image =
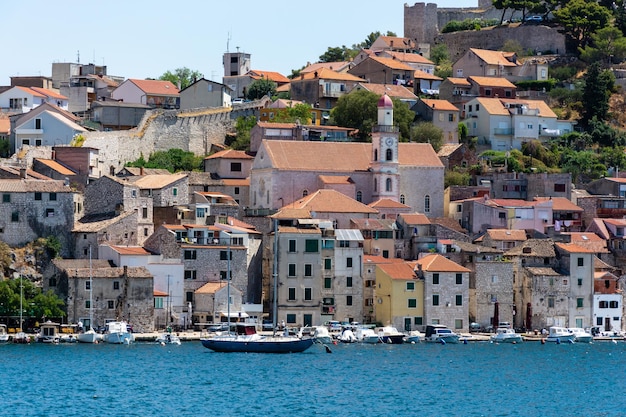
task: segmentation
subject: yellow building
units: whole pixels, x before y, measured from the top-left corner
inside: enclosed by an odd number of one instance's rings
[[[379,264],[376,268],[376,290],[375,294],[376,310],[376,321],[386,325],[392,325],[401,331],[420,330],[423,324],[424,308],[423,302],[424,298],[424,281],[419,279],[411,266],[406,262],[397,262],[399,263]]]

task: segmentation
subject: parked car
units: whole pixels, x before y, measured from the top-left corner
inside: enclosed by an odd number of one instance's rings
[[[262,330],[269,330],[269,331],[273,330],[273,322],[270,320],[263,320],[262,326]]]
[[[538,23],[543,21],[543,17],[538,15],[532,15],[526,17],[525,21],[531,23]]]
[[[469,331],[472,332],[479,332],[482,330],[482,326],[479,323],[473,322],[469,324]]]

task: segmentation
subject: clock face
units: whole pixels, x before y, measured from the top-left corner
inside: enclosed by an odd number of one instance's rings
[[[385,142],[387,146],[391,146],[393,143],[393,139],[391,138],[387,138],[385,141]]]

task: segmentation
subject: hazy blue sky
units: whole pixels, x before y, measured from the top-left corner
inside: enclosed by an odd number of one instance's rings
[[[81,2],[62,0],[2,1],[1,11],[4,39],[4,53],[0,65],[0,85],[10,85],[10,76],[51,75],[52,62],[73,62],[88,63],[106,64],[108,74],[140,79],[159,76],[168,70],[184,67],[201,72],[206,78],[221,82],[223,74],[222,57],[227,48],[232,52],[239,50],[251,54],[251,69],[276,71],[286,76],[310,62],[316,62],[328,47],[347,46],[362,42],[369,33],[392,31],[402,37],[404,4],[413,5],[417,1],[383,0],[320,0],[313,2],[274,0],[259,2],[236,0],[188,0],[181,3],[174,1],[114,0]],[[466,7],[477,5],[477,0],[435,0],[440,7]]]

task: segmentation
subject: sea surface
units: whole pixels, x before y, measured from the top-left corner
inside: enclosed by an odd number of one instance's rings
[[[166,346],[144,342],[127,345],[40,344],[0,346],[0,389],[2,396],[0,415],[15,416],[389,416],[626,416],[626,342],[598,342],[591,344],[545,344],[530,342],[514,345],[482,342],[454,345],[425,344],[384,345],[330,344],[331,354],[318,344],[301,354],[267,354],[215,353],[203,347],[199,341]]]

